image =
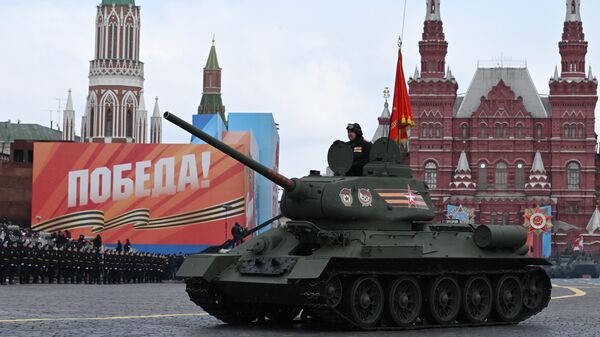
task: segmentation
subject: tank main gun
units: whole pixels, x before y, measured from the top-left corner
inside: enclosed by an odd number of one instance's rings
[[[254,160],[248,157],[231,147],[185,121],[169,112],[165,112],[163,115],[165,119],[176,125],[221,151],[246,166],[260,174],[274,183],[281,187],[287,192],[291,192],[295,190],[297,186],[297,182],[282,175]]]

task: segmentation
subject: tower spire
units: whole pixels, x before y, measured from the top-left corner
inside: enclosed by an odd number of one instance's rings
[[[74,130],[75,112],[73,108],[73,104],[72,100],[71,89],[68,89],[68,96],[66,106],[63,112],[64,115],[63,120],[63,126],[62,141],[74,141],[75,139]]]
[[[155,102],[153,114],[151,118],[150,143],[157,144],[161,143],[162,133],[162,120],[158,103],[158,97],[156,97]]]
[[[429,21],[441,21],[440,8],[440,0],[427,0],[426,3],[427,8],[426,11],[426,20]]]
[[[563,30],[562,39],[559,43],[559,47],[561,58],[561,78],[568,78],[583,79],[585,76],[585,57],[587,53],[588,43],[585,39],[581,18],[580,7],[580,0],[566,0],[566,15]]]
[[[216,51],[214,36],[213,37],[212,43],[206,65],[204,69],[203,78],[203,89],[202,98],[198,110],[198,114],[219,114],[224,122],[226,121],[225,116],[225,108],[222,102],[221,95],[221,69],[219,66]]]
[[[426,0],[427,8],[427,12],[424,24],[422,39],[419,43],[419,51],[421,55],[421,78],[444,78],[445,74],[445,57],[447,53],[448,44],[445,40],[440,12],[440,0]]]

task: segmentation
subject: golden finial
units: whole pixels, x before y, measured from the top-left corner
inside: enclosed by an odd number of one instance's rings
[[[215,35],[213,32],[212,42],[212,46],[216,45],[215,44]]]
[[[386,104],[387,102],[387,100],[390,96],[390,92],[388,87],[385,87],[383,91],[383,96],[385,100]]]

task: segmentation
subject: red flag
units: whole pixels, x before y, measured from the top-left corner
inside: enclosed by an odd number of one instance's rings
[[[399,47],[398,52],[398,57],[396,73],[395,86],[393,101],[393,108],[391,117],[389,138],[398,143],[406,143],[408,140],[408,131],[409,127],[414,125],[413,116],[405,78],[403,70],[401,49]]]

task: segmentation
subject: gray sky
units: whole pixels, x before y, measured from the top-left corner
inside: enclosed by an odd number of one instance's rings
[[[397,37],[401,33],[403,1],[360,1],[344,0],[262,1],[136,0],[142,9],[141,59],[145,64],[145,88],[147,107],[151,114],[154,96],[159,96],[161,111],[168,110],[190,120],[200,101],[202,89],[202,70],[207,58],[212,34],[216,34],[218,59],[223,71],[223,100],[228,112],[272,112],[280,125],[282,173],[291,176],[303,176],[312,168],[325,170],[327,149],[333,140],[345,137],[345,125],[349,122],[360,122],[368,138],[373,134],[383,104],[382,91],[386,85],[393,89]],[[94,22],[98,0],[0,0],[0,39],[2,46],[0,57],[0,119],[49,125],[50,109],[57,109],[56,97],[66,98],[68,88],[72,88],[77,118],[77,135],[87,93],[89,61],[93,58]],[[449,50],[447,61],[459,83],[459,94],[466,90],[479,60],[487,60],[500,57],[526,60],[538,91],[544,94],[548,93],[548,81],[560,60],[558,48],[565,12],[565,0],[441,0],[441,11]],[[419,60],[418,49],[425,12],[425,0],[408,0],[403,50],[406,76],[412,75]],[[582,14],[586,39],[590,42],[587,60],[600,73],[600,20],[594,20],[600,13],[600,1],[582,0]],[[167,143],[186,143],[190,136],[164,121],[163,141]]]

